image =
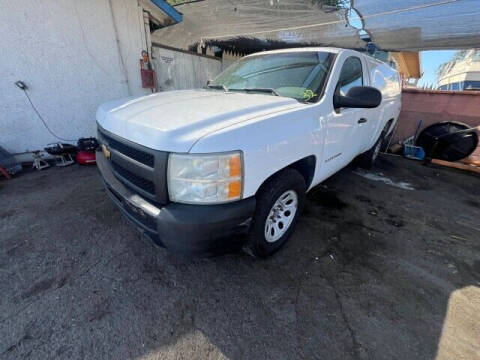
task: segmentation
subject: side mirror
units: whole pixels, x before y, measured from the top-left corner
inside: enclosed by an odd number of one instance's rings
[[[342,108],[373,108],[377,107],[381,104],[382,100],[382,96],[381,92],[377,89],[372,87],[366,86],[351,87],[345,96],[338,95],[334,95],[333,104],[335,109]]]
[[[211,85],[209,84],[213,81],[210,79],[208,79],[206,83],[207,88],[209,86],[207,85]]]

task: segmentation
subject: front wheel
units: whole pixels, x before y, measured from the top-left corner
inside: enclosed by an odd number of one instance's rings
[[[286,243],[292,232],[305,201],[306,184],[302,175],[297,171],[293,169],[285,169],[271,179],[265,184],[257,195],[257,204],[247,245],[247,250],[257,256],[264,257],[271,255],[277,251]]]

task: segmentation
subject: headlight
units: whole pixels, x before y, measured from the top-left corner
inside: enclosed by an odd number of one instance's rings
[[[241,153],[237,152],[207,155],[203,154],[170,154],[168,165],[168,189],[170,200],[174,202],[197,204],[207,204],[227,202],[240,199],[242,195],[243,181],[243,167]]]

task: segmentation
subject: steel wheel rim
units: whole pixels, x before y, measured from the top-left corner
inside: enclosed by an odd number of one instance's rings
[[[277,241],[287,232],[291,225],[298,209],[298,196],[296,192],[292,190],[288,190],[281,195],[275,202],[270,211],[265,223],[264,235],[267,242],[272,243]]]

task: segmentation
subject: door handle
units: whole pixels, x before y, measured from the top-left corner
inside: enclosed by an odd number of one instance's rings
[[[367,119],[366,118],[362,118],[358,120],[358,124],[366,123],[367,121]]]

